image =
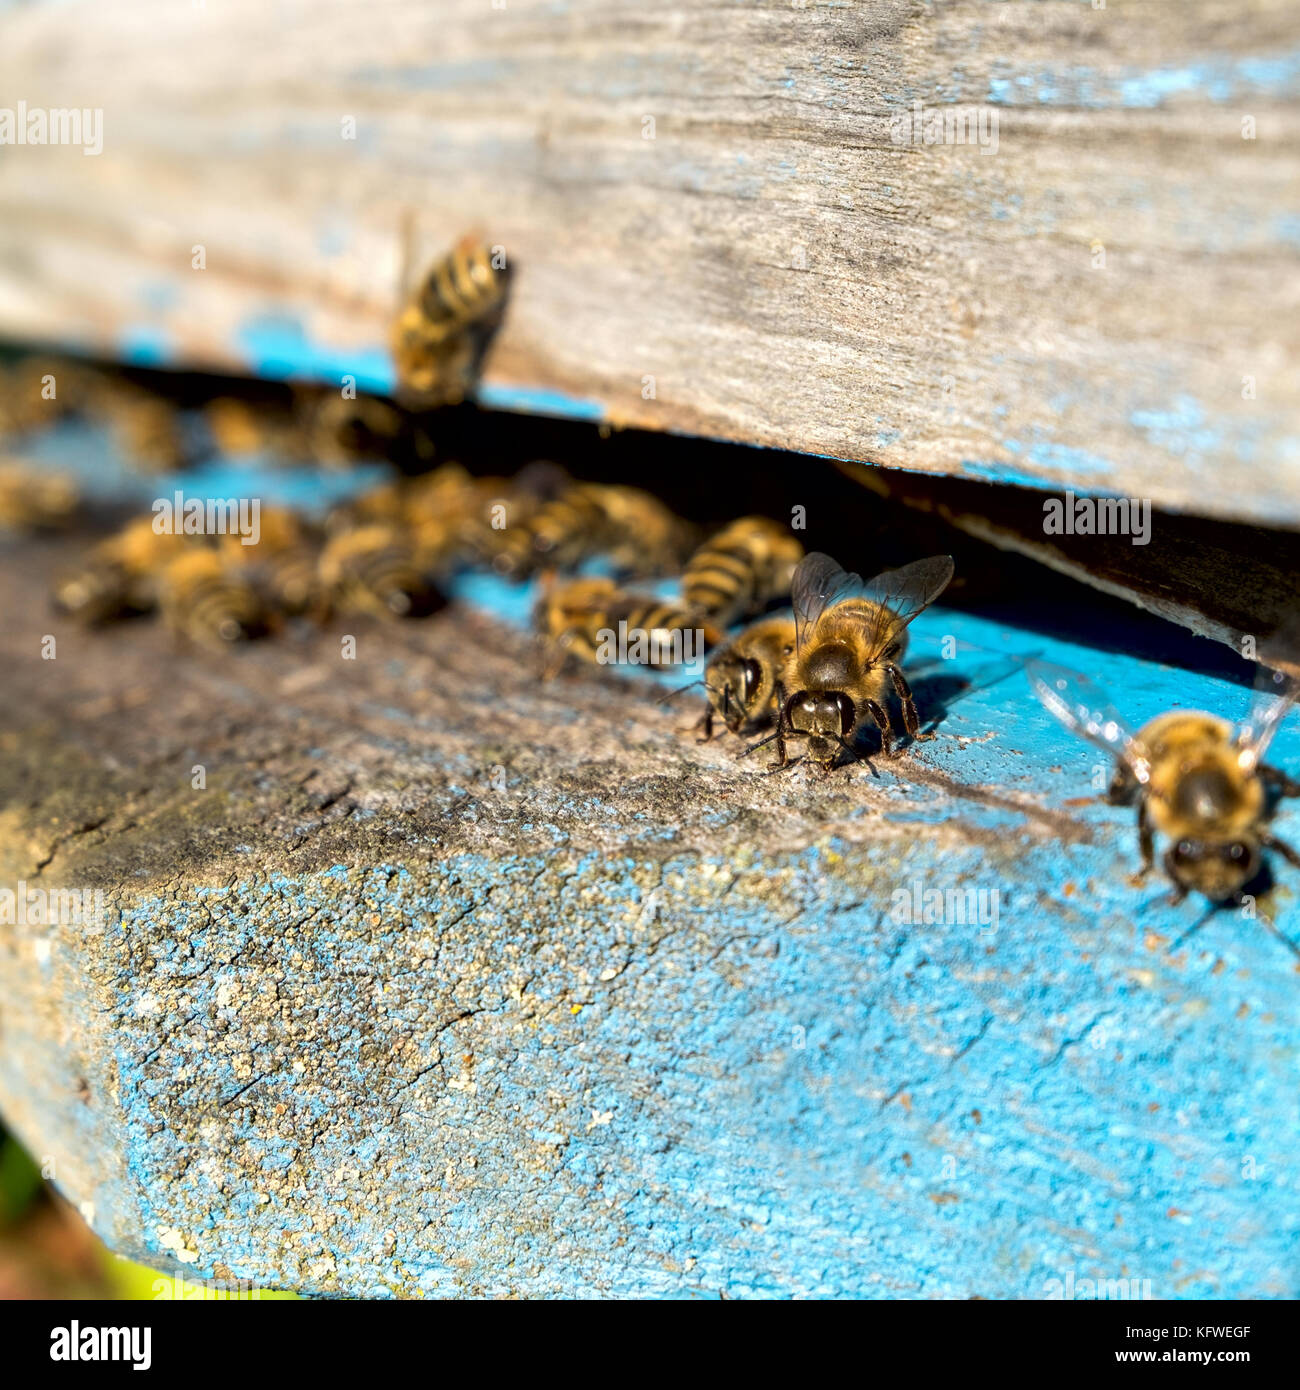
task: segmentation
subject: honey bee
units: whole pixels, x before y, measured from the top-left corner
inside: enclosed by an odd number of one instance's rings
[[[658,500],[645,491],[629,486],[574,482],[538,506],[522,525],[515,525],[502,536],[495,565],[501,572],[522,578],[538,567],[570,571],[592,556],[604,555],[620,576],[646,578],[671,572],[680,561],[687,532],[684,523]]]
[[[84,567],[56,581],[53,597],[56,610],[90,626],[129,616],[149,612],[158,605],[158,579],[164,567],[188,545],[184,535],[156,533],[152,515],[137,518],[93,548]]]
[[[1174,886],[1175,903],[1194,890],[1216,904],[1236,899],[1260,870],[1262,849],[1279,851],[1294,867],[1300,867],[1300,854],[1268,830],[1269,790],[1288,795],[1300,794],[1300,784],[1261,760],[1300,689],[1300,680],[1262,665],[1250,714],[1239,728],[1207,712],[1175,710],[1155,717],[1135,733],[1110,703],[1104,692],[1086,676],[1048,663],[1032,661],[1025,667],[1037,699],[1067,728],[1115,757],[1115,772],[1106,797],[1111,804],[1137,806],[1141,877],[1154,866],[1156,834],[1167,842],[1161,865]]]
[[[181,550],[163,566],[157,581],[158,608],[172,632],[204,646],[217,647],[263,635],[269,629],[269,615],[255,587],[229,563],[217,548],[191,539],[184,542]]]
[[[527,521],[502,533],[497,568],[512,577],[524,578],[539,566],[562,571],[574,569],[584,560],[600,552],[608,536],[607,514],[600,498],[584,484],[576,483],[566,487],[556,496],[542,503]]]
[[[123,387],[110,396],[109,421],[118,449],[131,467],[149,473],[172,472],[183,468],[191,456],[184,435],[180,412],[172,401],[144,390]]]
[[[788,660],[795,650],[796,632],[793,618],[777,616],[754,623],[711,657],[706,667],[704,682],[709,701],[699,724],[702,743],[712,739],[714,716],[719,717],[731,733],[742,735],[750,733],[769,721],[778,712],[777,688]]]
[[[27,531],[56,529],[67,525],[73,518],[80,503],[80,490],[74,479],[66,473],[51,471],[14,460],[0,462],[0,528]]]
[[[623,592],[615,581],[605,576],[544,585],[535,620],[548,646],[547,680],[557,675],[570,655],[593,664],[615,664],[622,660],[658,668],[693,659],[697,630],[704,647],[716,644],[720,635],[715,628],[697,629],[698,617],[678,604]]]
[[[762,610],[770,602],[788,595],[794,571],[803,556],[803,546],[784,525],[763,516],[750,516],[735,521],[703,544],[688,561],[683,578],[683,594],[685,601],[723,627]]]
[[[624,485],[582,484],[582,488],[603,514],[603,553],[619,575],[644,579],[667,575],[678,569],[689,545],[689,530],[684,522],[658,499],[644,490]]]
[[[826,554],[812,552],[800,562],[792,579],[792,597],[796,628],[795,650],[789,658],[776,691],[779,708],[775,733],[750,749],[775,740],[780,767],[793,766],[805,758],[829,773],[842,751],[857,758],[853,745],[856,734],[869,719],[880,731],[882,755],[891,756],[893,728],[885,704],[891,686],[901,706],[905,730],[914,741],[929,737],[920,732],[912,694],[899,665],[905,650],[907,626],[943,592],[954,574],[951,556],[934,556],[885,573],[868,582],[846,572]],[[800,759],[788,760],[786,744],[790,738],[806,739],[806,752]]]
[[[440,607],[443,601],[427,565],[421,560],[406,528],[378,522],[339,532],[328,539],[320,555],[318,570],[321,587],[331,608],[389,618],[426,616]]]
[[[464,399],[487,339],[503,311],[509,276],[505,268],[498,265],[492,249],[471,237],[465,237],[443,258],[434,263],[396,319],[390,340],[397,378],[399,402],[412,409],[427,410]]]
[[[320,541],[315,528],[290,509],[278,506],[263,506],[260,510],[258,541],[246,547],[241,536],[231,533],[220,537],[219,545],[228,564],[247,573],[254,586],[274,611],[290,618],[318,611],[323,604],[318,565]]]
[[[418,431],[407,413],[382,397],[366,394],[346,397],[336,390],[302,391],[297,392],[295,407],[301,437],[297,450],[306,459],[329,466],[343,466],[365,458],[432,460],[433,446],[423,431]]]

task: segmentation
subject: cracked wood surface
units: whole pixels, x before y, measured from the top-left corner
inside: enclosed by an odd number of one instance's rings
[[[144,0],[109,7],[77,0],[0,12],[0,88],[37,105],[101,107],[104,151],[7,146],[0,172],[0,331],[92,347],[142,363],[196,364],[391,385],[385,330],[399,298],[403,227],[412,222],[417,266],[477,226],[517,269],[504,327],[486,362],[485,403],[689,432],[922,471],[1145,498],[1174,511],[1300,526],[1300,407],[1292,367],[1300,350],[1296,136],[1300,22],[1291,0],[1137,0],[1100,9],[1061,0],[726,5],[694,0],[660,9],[629,0],[517,0],[497,10],[478,0],[397,0],[372,6],[243,0],[207,8]],[[895,144],[892,122],[921,109],[971,107],[997,119],[997,146]]]
[[[23,543],[0,555],[5,706],[0,732],[0,884],[105,889],[103,926],[0,925],[0,1100],[5,1116],[113,1247],[173,1268],[331,1294],[776,1294],[1042,1297],[1053,1277],[1150,1277],[1155,1297],[1296,1295],[1300,1225],[1286,1177],[1300,1127],[1294,1083],[1296,961],[1259,924],[1221,913],[1176,946],[1201,915],[1127,883],[1135,858],[1131,815],[1094,804],[1092,751],[1061,741],[1017,677],[989,675],[989,649],[1032,650],[1094,670],[1140,717],[1179,695],[1221,709],[1246,693],[1220,681],[1055,643],[949,610],[930,610],[917,625],[918,699],[939,737],[898,762],[833,777],[767,776],[724,740],[702,748],[676,731],[692,717],[637,682],[576,675],[540,686],[531,641],[490,613],[453,607],[421,624],[295,633],[218,658],[180,650],[148,622],[88,635],[47,616],[45,584],[76,545]],[[906,921],[915,890],[982,892],[983,923]],[[1294,895],[1283,871],[1265,906],[1295,935]],[[926,676],[924,652],[946,634],[962,641],[955,663]],[[1283,766],[1300,762],[1289,728],[1277,743]],[[358,637],[357,661],[339,659],[346,631]]]

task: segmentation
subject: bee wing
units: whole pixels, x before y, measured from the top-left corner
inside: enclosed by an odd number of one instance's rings
[[[1030,659],[1025,667],[1031,686],[1040,702],[1067,728],[1081,737],[1121,759],[1143,785],[1149,780],[1150,766],[1144,751],[1131,728],[1110,702],[1103,689],[1085,675],[1054,664]]]
[[[881,574],[865,583],[859,575],[844,571],[830,556],[814,551],[803,558],[793,574],[791,593],[796,625],[796,647],[802,647],[821,614],[845,599],[859,598],[877,606],[877,615],[867,645],[873,655],[885,649],[914,618],[935,600],[951,580],[954,566],[950,556],[933,556]]]
[[[821,552],[810,552],[797,566],[792,578],[791,595],[796,627],[796,647],[802,647],[807,636],[823,612],[841,598],[861,591],[863,582],[860,576],[847,572],[828,555]]]
[[[874,656],[885,650],[922,611],[935,601],[951,581],[955,569],[951,556],[933,556],[878,575],[864,587],[860,597],[878,606],[878,613],[869,642],[869,652]]]
[[[1296,673],[1296,660],[1300,653],[1300,624],[1293,622],[1261,651],[1261,663],[1257,670],[1251,706],[1245,721],[1237,729],[1235,738],[1240,766],[1247,772],[1253,771],[1263,759],[1269,745],[1300,693],[1300,678]],[[1284,665],[1290,669],[1280,669]]]

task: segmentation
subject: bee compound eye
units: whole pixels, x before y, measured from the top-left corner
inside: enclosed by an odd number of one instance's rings
[[[746,659],[742,666],[742,693],[746,702],[751,698],[760,679],[761,673],[758,662],[752,659]]]

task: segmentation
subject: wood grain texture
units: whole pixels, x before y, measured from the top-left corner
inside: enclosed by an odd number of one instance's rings
[[[103,107],[104,153],[18,146],[0,152],[0,330],[108,349],[126,357],[388,382],[384,329],[397,300],[403,219],[414,216],[420,256],[435,254],[472,226],[506,248],[518,272],[504,329],[488,360],[483,399],[923,470],[1146,497],[1174,510],[1300,526],[1300,161],[1300,21],[1288,0],[1084,3],[725,4],[693,0],[666,9],[618,0],[340,4],[243,0],[200,8],[154,0],[105,7],[85,2],[0,13],[0,94],[35,105]],[[998,117],[997,148],[895,144],[890,123],[917,102],[978,105]],[[206,248],[206,270],[190,269],[193,246]]]
[[[1297,960],[1255,919],[1169,904],[1155,881],[1136,887],[1133,813],[1100,804],[1094,749],[1065,737],[1018,676],[989,680],[990,646],[1087,667],[1140,721],[1177,700],[1236,714],[1246,690],[1131,655],[1098,652],[935,607],[914,625],[914,659],[955,637],[958,655],[915,683],[936,739],[871,772],[770,777],[730,739],[700,746],[679,731],[692,715],[657,704],[658,687],[593,671],[539,687],[531,642],[501,615],[458,605],[423,623],[353,630],[357,659],[342,660],[341,629],[299,632],[221,656],[179,651],[153,623],[87,635],[46,613],[47,583],[80,549],[64,540],[0,551],[0,658],[8,675],[0,731],[0,887],[105,892],[100,927],[0,920],[0,1107],[113,1248],[166,1268],[338,1295],[1048,1297],[1063,1278],[1146,1281],[1149,1298],[1292,1297],[1299,1291],[1300,1211],[1290,1199],[1300,1108],[1295,1080]],[[980,919],[912,920],[914,892],[984,894]],[[1282,863],[1258,910],[1297,935],[1294,874]],[[1272,752],[1294,772],[1300,735],[1288,725]],[[1300,816],[1288,805],[1276,829],[1294,841]]]

